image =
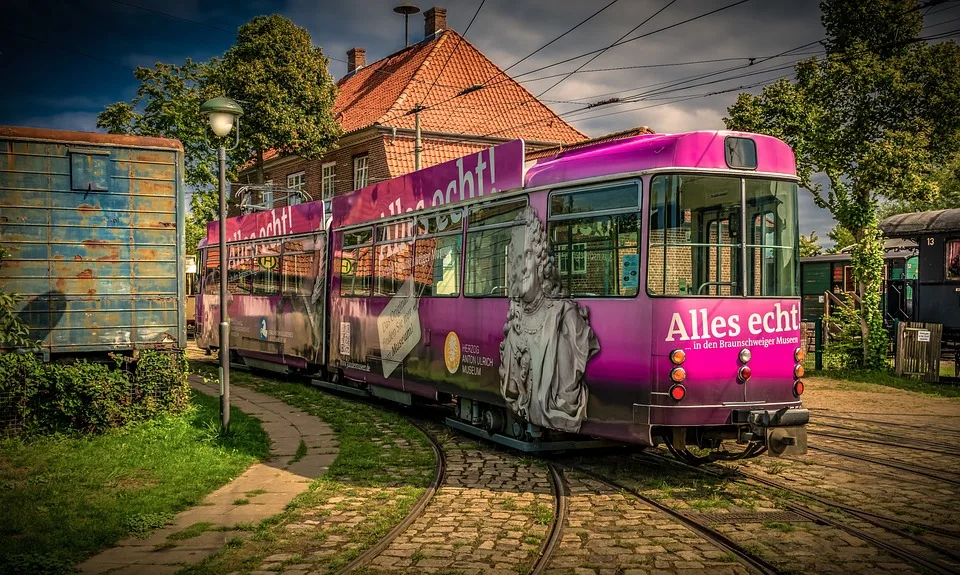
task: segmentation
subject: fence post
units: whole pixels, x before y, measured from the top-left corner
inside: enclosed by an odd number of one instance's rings
[[[822,332],[823,328],[823,318],[818,316],[815,320],[815,370],[823,370],[823,336]]]

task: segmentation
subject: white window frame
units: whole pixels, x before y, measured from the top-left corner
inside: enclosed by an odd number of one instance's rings
[[[265,181],[261,199],[263,205],[265,209],[272,209],[274,205],[273,180],[271,179]]]
[[[333,198],[335,193],[336,162],[330,162],[322,164],[322,200],[329,200]]]
[[[569,267],[567,262],[571,262],[573,265],[572,275],[586,275],[587,271],[587,264],[586,242],[574,242],[571,246],[569,257],[558,257],[558,270],[560,274],[567,274]],[[566,249],[561,252],[561,256],[567,256]],[[578,253],[581,259],[578,263],[577,259]]]
[[[360,189],[367,186],[369,183],[369,165],[368,154],[353,157],[354,176],[353,180],[354,190]]]
[[[287,175],[287,186],[288,190],[295,190],[298,192],[302,192],[305,186],[305,171],[301,171],[299,172]],[[301,204],[303,199],[299,193],[290,193],[289,192],[288,201],[289,206]],[[299,179],[299,183],[295,183],[297,179]]]

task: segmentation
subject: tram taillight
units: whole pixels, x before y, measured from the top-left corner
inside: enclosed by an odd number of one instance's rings
[[[752,372],[750,366],[742,366],[738,372],[738,376],[741,381],[746,382],[751,376]]]
[[[803,365],[799,364],[798,363],[795,367],[794,372],[795,378],[799,379],[800,378],[804,376],[805,372]]]
[[[794,356],[797,363],[803,362],[805,358],[805,351],[803,348],[799,347],[795,349],[795,351]]]
[[[669,390],[669,394],[671,398],[677,401],[682,400],[685,396],[685,387],[679,384],[674,384]]]
[[[676,383],[680,383],[684,381],[686,376],[685,370],[681,367],[677,367],[672,369],[670,373],[670,379]]]
[[[797,380],[793,387],[793,392],[796,397],[800,397],[803,393],[804,389],[804,385],[802,381]]]

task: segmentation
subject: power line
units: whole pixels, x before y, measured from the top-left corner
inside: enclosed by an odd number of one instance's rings
[[[657,33],[674,28],[687,23],[695,21],[742,4],[750,0],[737,0],[737,1],[718,8],[686,19],[681,21],[638,36],[614,43],[605,48],[594,50],[580,56],[564,60],[569,61],[578,59],[581,57],[592,55],[623,44],[651,36]],[[526,104],[527,102],[523,103],[502,113],[501,116],[509,113]],[[552,67],[557,64],[539,68],[536,71]],[[485,87],[490,87],[499,83],[485,84]],[[524,75],[528,74],[533,72],[518,75],[517,78]],[[501,74],[505,72],[507,70],[502,70]],[[604,9],[610,6],[608,4]]]
[[[538,99],[548,92],[555,88],[574,74],[580,71],[587,65],[601,56],[618,42],[622,40],[631,34],[658,15],[675,3],[678,0],[671,0],[667,4],[658,10],[639,24],[623,35],[614,42],[582,64],[577,68],[564,76],[559,80],[546,89],[536,95]]]
[[[420,102],[417,107],[422,107],[422,104],[426,101],[437,82],[442,75],[449,62],[458,49],[461,42],[468,32],[479,14],[486,0],[481,0],[481,1],[475,13],[471,19],[463,34],[459,35],[455,46],[446,59],[435,79],[428,89],[426,94]]]

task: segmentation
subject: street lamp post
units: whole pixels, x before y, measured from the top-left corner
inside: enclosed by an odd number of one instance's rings
[[[222,431],[226,433],[229,429],[230,409],[229,354],[229,327],[227,281],[228,260],[226,242],[226,148],[221,144],[218,149],[219,169],[219,241],[220,317],[219,331],[220,385],[220,406]],[[206,116],[213,133],[222,138],[228,135],[236,124],[236,143],[230,149],[236,148],[239,142],[239,119],[243,114],[243,110],[234,100],[224,97],[216,97],[201,105],[200,112]]]

